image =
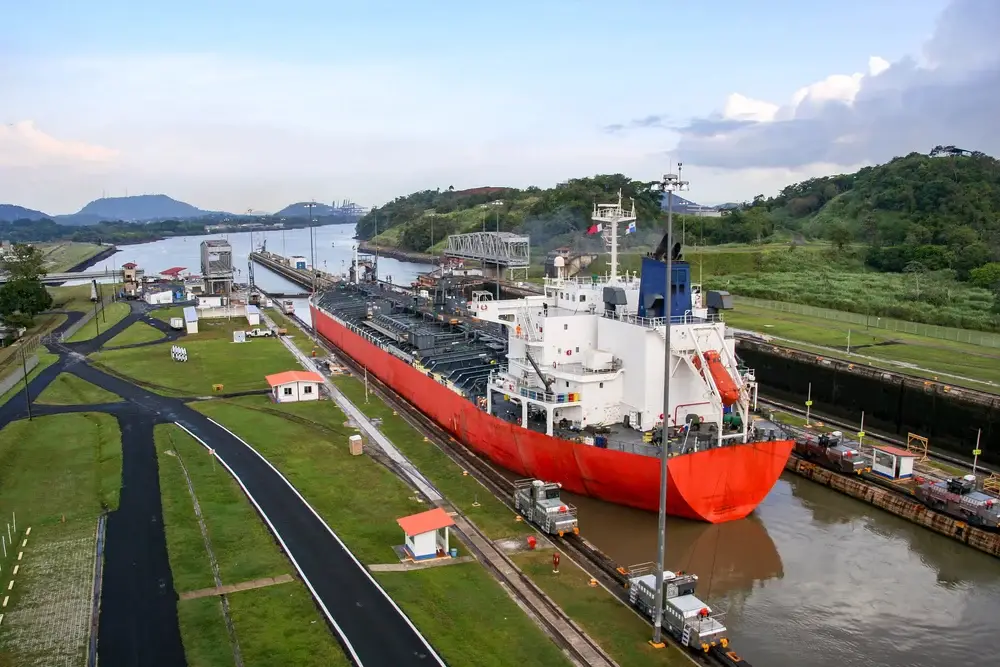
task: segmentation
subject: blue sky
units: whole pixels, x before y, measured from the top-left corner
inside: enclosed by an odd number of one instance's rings
[[[694,199],[716,203],[771,192],[797,178],[855,167],[854,156],[809,150],[837,162],[803,163],[803,156],[729,164],[692,129],[700,121],[733,120],[781,131],[785,111],[728,98],[734,93],[778,107],[795,104],[797,91],[835,75],[858,75],[799,95],[801,99],[843,101],[874,76],[886,82],[908,55],[920,61],[947,0],[802,2],[725,0],[679,3],[658,1],[414,2],[201,2],[141,3],[117,1],[16,3],[4,0],[0,52],[0,200],[56,213],[72,212],[103,193],[163,192],[207,209],[274,210],[296,200],[348,198],[370,206],[423,187],[550,184],[569,178],[614,170],[653,180],[672,158],[686,161]],[[657,126],[609,133],[608,127],[651,116],[661,118]],[[955,3],[984,11],[980,0],[959,0]],[[885,65],[869,69],[873,55]]]

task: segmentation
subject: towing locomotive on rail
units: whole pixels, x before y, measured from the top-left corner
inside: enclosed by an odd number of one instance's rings
[[[514,505],[519,514],[547,534],[561,537],[568,533],[579,534],[578,522],[576,508],[562,501],[560,496],[561,484],[534,479],[524,479],[515,482],[514,495]]]
[[[902,487],[879,481],[880,485],[911,497],[930,509],[973,526],[992,531],[1000,531],[1000,498],[977,488],[977,478],[972,474],[943,480],[915,478],[913,487]],[[797,439],[794,449],[795,453],[805,459],[840,473],[859,475],[870,473],[872,468],[869,458],[849,443],[844,442],[843,435],[839,430],[829,434],[821,434],[815,439],[810,437]]]

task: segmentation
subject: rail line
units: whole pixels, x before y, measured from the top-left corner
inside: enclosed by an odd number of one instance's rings
[[[382,401],[394,409],[409,424],[430,441],[506,506],[516,513],[513,500],[514,484],[497,470],[491,463],[468,448],[375,376],[368,373],[368,385]],[[578,566],[652,627],[652,621],[635,610],[628,602],[626,570],[582,537],[575,535],[558,536],[546,535],[547,539]],[[750,666],[730,650],[716,645],[708,654],[695,653],[680,644],[670,633],[665,631],[663,637],[696,664],[730,667],[738,665]],[[364,373],[363,367],[320,336],[297,316],[293,316],[299,326],[333,354],[357,376]],[[577,628],[575,623],[556,605],[520,569],[515,569],[521,581],[537,592],[552,612],[564,618]],[[589,643],[603,654],[604,650],[581,630]],[[474,530],[485,540],[493,542],[473,525]]]
[[[945,463],[971,469],[972,465],[971,461],[965,458],[953,455],[945,454],[928,449],[927,453],[929,458],[935,459]],[[772,406],[782,411],[804,417],[806,412],[799,407],[766,397],[761,397],[758,403],[759,405]],[[811,410],[810,416],[821,419],[824,423],[853,431],[857,426]],[[906,441],[886,435],[870,433],[866,432],[872,439],[903,448],[907,446]],[[977,463],[976,470],[987,475],[998,473],[997,471],[981,464]],[[796,429],[803,433],[810,433],[804,429]],[[782,426],[789,428],[787,424]]]

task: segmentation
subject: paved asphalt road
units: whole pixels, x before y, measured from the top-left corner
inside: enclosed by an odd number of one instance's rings
[[[100,664],[104,667],[138,667],[185,664],[176,626],[176,600],[166,557],[152,427],[156,423],[177,423],[215,452],[222,463],[235,475],[285,550],[354,663],[367,666],[445,665],[441,658],[333,532],[281,474],[239,437],[190,407],[181,399],[161,396],[92,367],[82,355],[89,354],[139,318],[141,307],[133,307],[133,313],[93,341],[50,346],[61,358],[30,382],[30,395],[35,398],[59,372],[66,371],[124,398],[124,403],[94,406],[36,406],[35,415],[88,410],[115,413],[123,430],[123,487],[119,509],[110,515],[99,636]],[[26,416],[23,391],[0,408],[0,426]]]

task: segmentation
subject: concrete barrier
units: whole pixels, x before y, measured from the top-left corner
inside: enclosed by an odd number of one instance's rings
[[[13,370],[0,380],[0,396],[5,394],[24,379],[24,366],[29,373],[38,365],[39,361],[37,355],[33,354],[25,360],[25,364],[11,364]]]
[[[61,335],[60,340],[66,340],[72,336],[92,320],[95,316],[103,311],[104,307],[103,302],[99,302],[97,310],[89,310],[77,321],[68,327]]]
[[[991,532],[972,526],[929,508],[918,501],[881,487],[861,478],[847,477],[793,456],[788,459],[785,468],[789,471],[920,525],[991,555],[1000,557],[1000,534]]]

